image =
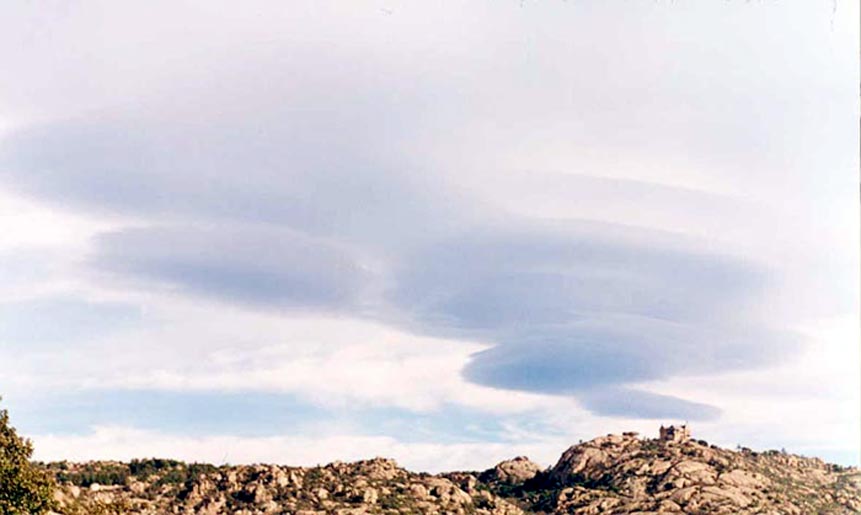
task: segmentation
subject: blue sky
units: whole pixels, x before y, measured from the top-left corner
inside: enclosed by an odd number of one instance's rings
[[[787,449],[855,464],[859,452],[858,289],[858,6],[850,2],[475,2],[444,6],[413,2],[253,2],[241,10],[225,2],[152,2],[145,5],[60,1],[44,5],[14,3],[0,8],[0,59],[12,78],[0,84],[0,392],[21,430],[34,438],[39,459],[125,458],[158,455],[219,462],[276,461],[300,464],[387,454],[416,469],[482,468],[510,455],[527,454],[547,464],[572,442],[613,431],[636,430],[652,435],[660,423],[689,420],[698,436],[724,445]]]

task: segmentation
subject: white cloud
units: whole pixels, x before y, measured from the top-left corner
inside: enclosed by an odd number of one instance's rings
[[[389,437],[350,435],[322,436],[233,437],[225,436],[192,437],[172,435],[123,427],[98,427],[90,434],[80,436],[64,435],[38,435],[33,438],[36,450],[34,460],[65,460],[83,461],[97,459],[117,459],[124,460],[149,457],[168,457],[181,460],[215,463],[275,463],[297,466],[311,466],[337,461],[351,461],[376,457],[394,458],[402,466],[415,471],[437,472],[459,470],[484,470],[503,460],[519,455],[527,455],[546,465],[552,464],[565,448],[565,443],[558,440],[548,440],[519,444],[479,442],[446,444],[401,442]]]
[[[215,303],[192,302],[178,298],[151,296],[141,304],[144,324],[90,341],[72,342],[68,350],[58,354],[54,348],[41,352],[34,351],[12,358],[17,351],[11,346],[6,357],[19,365],[1,373],[8,387],[19,391],[60,389],[85,390],[128,389],[170,391],[273,392],[297,395],[306,400],[331,406],[390,406],[426,412],[451,403],[493,413],[520,412],[552,404],[553,397],[492,389],[467,382],[460,374],[471,354],[485,348],[487,344],[416,336],[372,322],[337,317],[297,316],[289,317],[243,310]]]

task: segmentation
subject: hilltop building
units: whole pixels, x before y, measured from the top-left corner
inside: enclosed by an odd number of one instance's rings
[[[678,425],[680,426],[671,425],[665,428],[662,424],[659,431],[660,440],[674,442],[683,442],[691,438],[690,429],[685,425]]]

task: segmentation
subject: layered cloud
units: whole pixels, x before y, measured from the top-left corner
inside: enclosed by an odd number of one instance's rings
[[[698,241],[670,233],[616,224],[563,220],[542,223],[469,201],[440,182],[428,192],[411,172],[390,167],[404,156],[373,158],[341,148],[337,134],[302,124],[284,133],[280,123],[295,123],[276,115],[259,139],[254,132],[240,138],[212,137],[229,125],[185,127],[181,137],[167,120],[153,126],[132,123],[72,122],[30,130],[5,142],[4,175],[24,190],[51,198],[61,192],[68,200],[94,211],[112,211],[135,217],[153,217],[152,224],[106,233],[97,240],[92,267],[145,288],[166,288],[266,309],[336,313],[376,320],[422,334],[481,341],[496,346],[475,355],[465,373],[468,379],[488,386],[548,393],[575,394],[595,387],[768,364],[796,349],[795,337],[773,331],[768,322],[744,309],[764,296],[768,278],[762,266],[733,256],[698,250]],[[669,398],[659,399],[660,408],[639,410],[640,415],[669,416]],[[692,404],[680,401],[679,412],[698,419]],[[609,403],[607,413],[617,413],[619,404]],[[601,413],[603,404],[592,402],[590,408]]]
[[[348,253],[334,245],[288,230],[263,226],[224,226],[175,226],[127,230],[104,235],[99,242],[100,253],[93,264],[97,269],[116,275],[135,278],[145,284],[178,286],[192,293],[273,308],[337,311],[347,309],[358,310],[370,273]]]
[[[737,406],[699,389],[666,386],[774,369],[806,355],[818,337],[798,331],[806,320],[845,314],[857,308],[857,253],[842,242],[857,229],[857,56],[843,47],[858,31],[829,20],[829,8],[761,5],[649,6],[473,4],[458,13],[432,6],[331,5],[321,2],[291,10],[269,1],[241,13],[214,1],[136,9],[105,3],[42,15],[24,6],[12,14],[22,22],[0,34],[0,57],[18,65],[18,80],[0,87],[0,180],[7,197],[53,216],[22,218],[0,209],[0,227],[15,230],[0,251],[5,283],[0,326],[0,356],[19,363],[2,376],[22,390],[42,384],[105,392],[182,392],[190,406],[207,404],[206,392],[253,392],[276,409],[310,420],[324,416],[292,405],[386,407],[424,413],[464,406],[495,414],[555,409],[586,410],[598,419],[692,419],[716,424]],[[9,47],[67,72],[61,89]],[[57,220],[70,220],[67,234],[56,230]],[[53,37],[33,37],[36,25]]]

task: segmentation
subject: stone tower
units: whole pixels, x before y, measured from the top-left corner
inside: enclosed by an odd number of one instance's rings
[[[690,431],[686,424],[677,426],[673,425],[666,427],[662,425],[659,430],[660,440],[672,442],[683,442],[691,438]]]

